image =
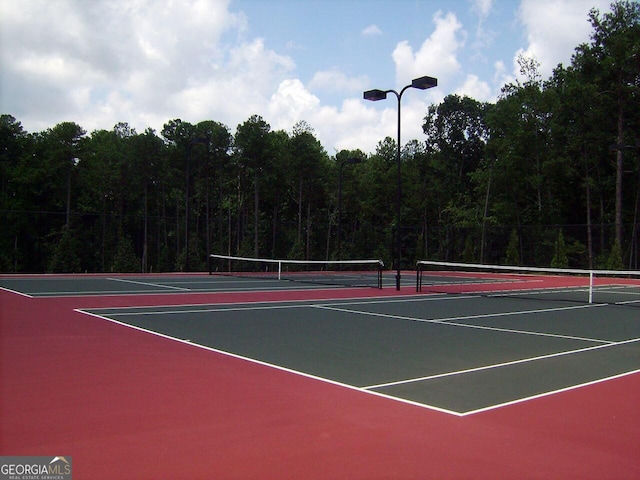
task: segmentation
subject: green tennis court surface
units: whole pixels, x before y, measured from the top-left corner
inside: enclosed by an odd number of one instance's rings
[[[373,394],[381,395],[458,415],[465,415],[640,371],[640,320],[637,309],[600,304],[581,304],[471,295],[444,296],[434,295],[348,300],[229,304],[83,310],[88,314],[259,363],[263,366],[278,368],[332,382]]]
[[[31,297],[88,296],[105,295],[138,295],[159,294],[276,291],[305,290],[362,287],[375,287],[377,283],[377,272],[370,272],[370,280],[355,286],[348,272],[341,272],[340,276],[336,275],[328,276],[325,271],[314,274],[294,274],[282,280],[268,276],[244,276],[240,273],[236,276],[199,274],[139,275],[132,274],[96,275],[40,275],[0,277],[0,288],[16,293]],[[508,284],[514,282],[510,279],[480,278],[473,277],[467,278],[445,274],[438,276],[431,276],[430,281],[432,285],[497,284]],[[395,288],[395,272],[383,272],[382,277],[382,288]],[[403,287],[415,287],[415,272],[406,272],[402,278]],[[358,272],[353,276],[361,281],[365,274]]]

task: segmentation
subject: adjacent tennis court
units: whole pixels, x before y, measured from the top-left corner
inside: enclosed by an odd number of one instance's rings
[[[131,478],[184,476],[230,478],[459,478],[636,478],[638,474],[640,375],[640,284],[632,277],[595,285],[608,294],[589,298],[584,277],[514,273],[444,271],[441,267],[420,277],[417,293],[415,272],[404,272],[402,291],[396,291],[393,273],[382,272],[382,288],[353,288],[353,282],[327,282],[327,272],[318,273],[319,283],[296,271],[291,282],[260,273],[252,277],[222,274],[39,276],[1,277],[3,365],[3,451],[31,452],[37,447],[67,449],[87,477],[102,478],[96,470],[109,464],[102,452],[123,465],[111,471]],[[377,279],[378,273],[340,270],[341,277]],[[59,418],[67,418],[66,428],[54,428]],[[162,456],[169,444],[172,456]]]
[[[270,279],[261,280],[248,278],[244,279],[221,277],[210,277],[206,275],[192,275],[183,277],[114,276],[110,277],[30,278],[20,278],[0,279],[0,288],[33,298],[40,297],[81,296],[100,296],[109,295],[116,296],[180,294],[191,293],[240,292],[308,290],[318,290],[318,284],[302,282],[291,283]],[[324,288],[340,288],[340,286],[325,285]]]

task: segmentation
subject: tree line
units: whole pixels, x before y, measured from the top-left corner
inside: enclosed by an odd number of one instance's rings
[[[521,80],[505,85],[495,104],[452,94],[428,108],[423,120],[424,139],[408,141],[401,149],[402,200],[399,226],[395,209],[397,177],[396,141],[389,137],[380,141],[372,154],[350,149],[329,156],[306,121],[298,122],[291,131],[275,130],[260,116],[255,114],[234,129],[214,120],[194,124],[178,119],[168,121],[159,133],[150,128],[139,134],[126,123],[88,133],[75,122],[63,122],[42,132],[28,133],[11,114],[0,115],[0,272],[144,272],[205,270],[209,253],[296,259],[380,258],[391,268],[396,235],[401,235],[402,268],[411,268],[418,259],[580,267],[637,268],[640,244],[640,5],[622,0],[611,5],[609,12],[590,11],[591,41],[576,47],[570,66],[558,65],[549,79],[542,79],[535,59],[520,57]]]

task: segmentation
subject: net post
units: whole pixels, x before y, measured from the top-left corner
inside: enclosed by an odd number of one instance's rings
[[[589,270],[589,296],[588,303],[591,304],[593,303],[593,284],[594,274],[593,270]]]
[[[420,262],[417,262],[416,267],[416,292],[420,292],[421,290],[421,266]]]
[[[382,276],[383,262],[381,261],[379,261],[377,265],[377,270],[378,284],[378,288],[381,289],[382,289]]]
[[[282,275],[282,261],[278,261],[277,263],[278,267],[278,280],[281,280],[282,278],[281,273]]]

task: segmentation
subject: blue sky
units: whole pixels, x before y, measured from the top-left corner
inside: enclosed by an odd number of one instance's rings
[[[434,17],[440,12],[441,18],[452,12],[460,22],[459,41],[467,44],[464,54],[463,68],[469,71],[486,70],[489,59],[479,43],[484,32],[491,55],[510,61],[513,51],[506,45],[520,37],[521,30],[515,20],[519,2],[503,2],[491,9],[491,27],[499,26],[490,33],[480,10],[470,0],[455,0],[446,2],[434,0],[399,0],[394,1],[374,0],[345,0],[304,1],[284,0],[273,2],[254,0],[241,0],[233,3],[248,15],[251,33],[266,39],[269,47],[281,52],[286,52],[295,57],[304,83],[311,81],[315,72],[336,69],[348,76],[357,77],[365,74],[372,82],[393,86],[396,80],[394,64],[391,54],[398,43],[405,41],[417,48],[433,33],[435,26]]]
[[[362,92],[371,88],[398,89],[424,74],[438,78],[439,87],[426,91],[408,90],[402,98],[403,144],[413,138],[422,139],[420,125],[429,104],[436,103],[449,94],[468,95],[481,101],[495,101],[503,85],[518,78],[517,55],[533,56],[540,64],[541,77],[547,78],[558,63],[568,64],[575,46],[590,39],[591,28],[586,17],[592,6],[606,13],[610,0],[26,0],[0,0],[0,112],[14,115],[29,132],[43,130],[63,121],[75,121],[88,131],[112,128],[118,122],[127,122],[140,133],[150,126],[159,132],[165,122],[177,118],[194,123],[208,119],[225,123],[233,133],[238,124],[258,113],[275,129],[291,130],[300,119],[310,124],[330,156],[343,148],[370,151],[386,136],[396,137],[396,97],[374,103],[362,100]]]

